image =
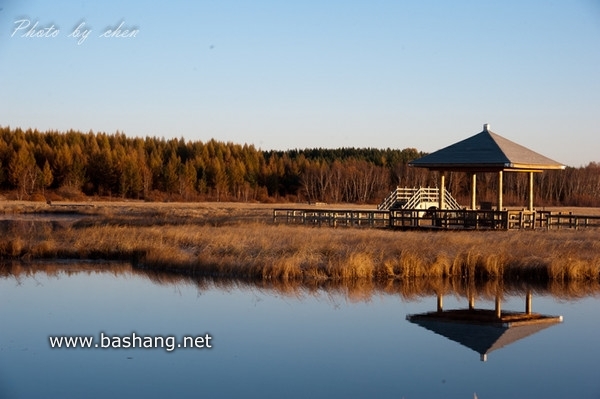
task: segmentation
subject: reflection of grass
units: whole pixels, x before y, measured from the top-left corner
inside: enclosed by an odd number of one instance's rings
[[[565,299],[575,299],[600,294],[600,281],[586,281],[582,280],[534,282],[492,280],[476,281],[459,278],[417,278],[381,280],[367,279],[358,279],[336,280],[331,279],[311,280],[290,280],[242,279],[230,276],[189,275],[176,272],[142,269],[133,266],[127,262],[88,262],[70,261],[57,263],[53,261],[31,262],[11,261],[7,263],[0,263],[0,278],[12,278],[19,279],[43,273],[50,276],[73,275],[80,273],[91,274],[109,273],[116,276],[121,275],[129,276],[134,275],[147,278],[156,283],[164,285],[194,285],[201,291],[214,288],[227,290],[236,289],[247,289],[273,292],[287,296],[301,298],[309,296],[325,294],[333,300],[338,297],[342,297],[353,302],[369,301],[374,297],[384,295],[396,295],[408,300],[412,300],[439,295],[452,295],[464,298],[471,297],[477,300],[493,300],[499,295],[503,297],[524,297],[526,293],[531,292],[536,296],[547,295]]]
[[[379,281],[400,280],[416,277],[457,278],[469,280],[600,281],[600,231],[590,230],[574,231],[446,232],[401,232],[367,229],[336,229],[270,225],[267,208],[192,208],[178,209],[177,205],[161,206],[159,210],[146,207],[132,210],[129,205],[124,209],[116,207],[108,211],[102,208],[71,227],[61,228],[14,228],[0,239],[0,257],[7,258],[47,259],[52,258],[83,259],[87,258],[132,260],[140,268],[163,270],[192,275],[225,276],[265,280],[290,281],[365,280]]]

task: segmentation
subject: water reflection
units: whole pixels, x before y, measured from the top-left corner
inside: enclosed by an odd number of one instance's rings
[[[479,283],[465,280],[417,280],[401,282],[332,282],[283,283],[186,276],[142,270],[125,263],[53,262],[31,264],[16,262],[0,265],[0,398],[26,397],[97,398],[133,396],[149,397],[304,397],[453,398],[476,397],[483,398],[530,397],[598,397],[600,386],[597,377],[600,348],[598,337],[599,286],[582,283],[525,285],[496,282]],[[437,312],[440,307],[441,313],[470,308],[487,311],[490,317],[507,316],[512,312],[565,315],[565,322],[504,346],[483,363],[468,349],[406,320],[406,316]],[[214,348],[208,351],[150,349],[106,350],[50,350],[48,343],[49,334],[85,335],[96,336],[102,331],[107,334],[172,335],[177,337],[210,333],[214,338]]]
[[[468,298],[468,308],[445,310],[443,306],[443,295],[437,294],[437,310],[430,312],[408,315],[407,320],[465,346],[480,354],[480,360],[487,361],[488,353],[501,348],[563,321],[562,316],[543,315],[532,311],[532,290],[528,289],[526,295],[524,312],[502,310],[502,300],[500,291],[496,295],[494,309],[475,308],[475,297],[471,294]]]
[[[437,297],[439,311],[444,296],[453,296],[465,298],[472,309],[476,300],[496,300],[496,312],[500,310],[500,303],[505,296],[523,296],[526,300],[526,306],[531,306],[532,295],[550,295],[558,299],[572,300],[592,296],[600,295],[600,283],[588,280],[523,282],[487,281],[477,281],[462,279],[433,279],[423,278],[417,279],[376,281],[359,279],[351,280],[329,280],[283,281],[263,279],[243,279],[218,276],[193,276],[174,272],[150,270],[134,266],[127,262],[103,261],[94,260],[86,261],[69,260],[63,261],[52,260],[31,262],[9,261],[0,262],[0,278],[16,278],[33,276],[39,273],[51,276],[85,274],[106,274],[141,277],[162,285],[193,284],[200,290],[217,289],[228,290],[250,288],[285,296],[300,298],[306,295],[324,294],[333,297],[341,297],[352,302],[369,302],[374,296],[385,295],[396,295],[405,300],[416,300],[428,297]]]
[[[235,289],[250,288],[296,298],[326,294],[334,303],[337,296],[353,302],[368,302],[376,295],[397,295],[406,300],[415,300],[436,297],[436,310],[405,316],[408,321],[458,343],[479,353],[481,361],[487,361],[488,354],[563,321],[563,315],[548,315],[532,312],[533,294],[548,295],[563,299],[574,299],[599,293],[600,286],[578,281],[560,283],[554,282],[537,284],[507,283],[496,281],[476,282],[459,279],[418,279],[401,282],[397,281],[377,282],[361,280],[339,281],[287,282],[267,280],[246,280],[185,275],[137,268],[126,262],[112,262],[52,261],[27,264],[18,262],[0,264],[0,277],[18,279],[42,273],[51,276],[86,274],[111,274],[115,276],[140,276],[160,285],[192,284],[202,291],[216,288],[227,291]],[[523,311],[506,310],[501,307],[504,295],[524,298]],[[444,295],[462,298],[467,302],[467,307],[452,309],[444,309]],[[476,308],[475,303],[479,300],[493,300],[494,309]]]

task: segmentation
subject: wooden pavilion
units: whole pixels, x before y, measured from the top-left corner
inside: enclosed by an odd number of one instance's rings
[[[515,172],[528,173],[528,210],[533,213],[533,179],[534,173],[555,169],[563,170],[565,166],[501,136],[490,131],[490,124],[484,124],[482,132],[423,157],[408,163],[414,167],[420,167],[440,172],[439,183],[440,188],[439,209],[445,209],[445,201],[443,193],[445,192],[445,171],[465,172],[471,174],[471,209],[475,210],[477,205],[476,190],[476,173],[484,172],[497,174],[498,178],[497,211],[503,211],[503,201],[502,197],[503,187],[503,172]]]
[[[489,124],[484,124],[482,132],[409,163],[413,167],[420,167],[439,172],[439,183],[437,188],[396,187],[375,210],[292,208],[273,209],[273,221],[294,224],[361,227],[365,226],[398,229],[515,229],[600,227],[600,217],[593,215],[575,215],[568,213],[534,210],[534,174],[549,170],[564,170],[565,166],[501,136],[491,131]],[[528,204],[526,209],[508,210],[503,207],[503,176],[505,172],[528,173]],[[454,172],[470,173],[471,187],[470,208],[462,206],[452,199],[445,186],[445,172]],[[477,173],[496,173],[498,182],[497,202],[495,210],[491,202],[483,203],[477,208]]]

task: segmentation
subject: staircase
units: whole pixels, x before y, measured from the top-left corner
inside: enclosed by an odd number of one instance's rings
[[[439,206],[439,188],[414,188],[398,187],[388,195],[381,204],[378,205],[378,210],[405,209],[426,209]],[[460,210],[462,208],[446,189],[445,191],[445,208],[452,210]]]

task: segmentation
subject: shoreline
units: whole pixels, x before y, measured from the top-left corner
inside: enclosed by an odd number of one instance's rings
[[[418,277],[445,278],[460,278],[469,280],[566,281],[600,281],[600,232],[596,229],[573,231],[566,230],[552,231],[423,232],[273,225],[270,221],[273,204],[201,203],[190,204],[168,203],[164,204],[120,202],[116,203],[93,203],[93,207],[77,208],[76,216],[59,222],[30,220],[20,221],[3,220],[3,236],[0,240],[0,260],[73,259],[126,260],[140,268],[184,274],[281,281],[335,281],[362,279],[375,281],[402,280]],[[21,204],[2,202],[0,211],[6,214],[47,213],[49,205],[28,208]]]
[[[513,296],[524,296],[531,292],[537,296],[546,295],[568,300],[600,295],[600,282],[576,281],[558,282],[554,281],[542,282],[508,281],[495,280],[481,281],[470,281],[459,278],[419,278],[403,280],[375,281],[362,279],[358,280],[336,280],[286,281],[255,279],[241,279],[233,277],[191,276],[175,272],[141,269],[126,261],[68,260],[37,260],[33,261],[12,260],[0,262],[0,279],[7,278],[21,279],[43,274],[53,278],[59,278],[63,275],[90,274],[108,274],[119,276],[144,278],[161,285],[194,285],[201,291],[211,289],[244,289],[264,291],[299,298],[323,294],[328,297],[332,295],[342,297],[353,302],[367,302],[380,295],[397,295],[406,300],[418,300],[438,295],[452,295],[464,298],[473,297],[478,300],[493,301],[498,297]]]

